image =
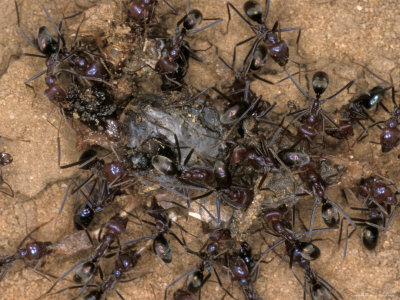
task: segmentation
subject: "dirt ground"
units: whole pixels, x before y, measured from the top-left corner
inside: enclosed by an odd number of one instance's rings
[[[14,199],[0,193],[0,251],[2,255],[13,253],[27,232],[56,216],[60,207],[69,179],[77,175],[75,168],[60,170],[57,164],[57,129],[60,118],[59,112],[43,94],[45,87],[43,77],[32,82],[36,93],[24,85],[24,81],[44,69],[43,59],[21,56],[24,52],[35,53],[18,31],[14,0],[2,0],[0,4],[0,75],[0,105],[2,109],[0,116],[0,135],[5,137],[1,150],[13,154],[14,162],[2,170],[4,179],[11,184],[15,193]],[[336,0],[324,1],[273,0],[267,25],[272,26],[275,20],[279,20],[282,27],[300,27],[302,31],[298,56],[295,52],[296,32],[282,33],[282,38],[289,42],[292,60],[306,65],[307,70],[323,70],[330,75],[330,86],[326,94],[331,94],[352,79],[366,89],[379,83],[387,86],[369,74],[358,64],[365,65],[388,81],[391,76],[397,90],[400,82],[400,24],[398,20],[400,9],[399,1],[358,0],[340,1]],[[349,241],[347,258],[343,260],[343,245],[337,246],[337,231],[319,235],[325,240],[316,242],[321,249],[322,256],[313,263],[314,268],[347,299],[400,299],[400,224],[398,214],[393,221],[389,231],[381,236],[376,250],[369,251],[362,247],[359,229]],[[363,175],[375,172],[392,179],[400,188],[398,149],[386,154],[381,153],[380,148],[369,141],[379,141],[378,130],[372,129],[368,138],[350,150],[345,142],[336,145],[342,162],[349,170],[338,184],[328,189],[329,196],[342,204],[340,187],[352,187]],[[118,285],[118,291],[127,299],[162,299],[165,286],[198,262],[175,243],[171,244],[176,259],[169,266],[157,260],[149,250],[140,262],[137,273],[145,276],[135,281]],[[56,21],[63,16],[71,15],[90,2],[103,8],[87,16],[89,21],[106,27],[110,17],[123,14],[124,4],[119,1],[38,1],[20,0],[21,26],[31,38],[42,23],[50,26],[41,6],[45,6]],[[225,34],[227,15],[224,1],[192,0],[192,7],[200,9],[206,17],[223,17],[224,22],[191,38],[193,48],[204,49],[211,43],[219,49],[219,54],[230,62],[234,44],[251,35],[251,31],[234,13],[226,36]],[[261,275],[255,286],[264,299],[302,299],[303,290],[286,264],[276,257],[273,261],[262,266]],[[51,286],[51,282],[18,262],[0,283],[0,299],[36,299]],[[215,58],[215,48],[200,54],[206,63],[192,63],[186,80],[200,90],[213,85],[224,86],[233,79],[232,73]],[[279,109],[284,110],[289,99],[305,106],[305,100],[289,80],[273,87],[259,82],[252,83],[253,90],[271,102],[277,102]],[[33,236],[38,240],[59,241],[74,232],[71,216],[72,203],[67,203],[63,213],[52,223],[44,227]],[[88,252],[64,253],[60,251],[47,259],[43,269],[55,275],[61,275]],[[80,154],[76,149],[76,137],[73,130],[64,124],[60,129],[63,163],[75,161]],[[197,249],[206,238],[200,231],[200,221],[192,219],[179,221],[188,231],[201,238],[189,240],[189,245]],[[214,278],[202,290],[202,299],[221,299],[224,294]],[[331,112],[341,108],[353,95],[345,94],[326,104],[325,110]],[[130,239],[151,233],[130,223],[128,230]],[[305,200],[301,207],[302,215],[308,220],[312,206],[312,199]],[[71,34],[79,23],[78,18],[66,22],[66,34]],[[277,75],[265,74],[266,78],[275,81],[286,76],[280,71]],[[47,296],[51,299],[70,299],[72,293]],[[184,14],[185,1],[170,1]],[[231,0],[240,11],[245,1]],[[168,12],[163,2],[159,1],[159,12]],[[248,46],[242,46],[238,54],[242,59]],[[375,117],[378,121],[388,116],[379,111]],[[243,294],[234,286],[234,294],[242,300]],[[294,73],[298,67],[290,61],[289,70]],[[391,100],[387,97],[385,105],[392,109]],[[61,286],[66,287],[73,284],[65,280]],[[118,299],[116,293],[111,293],[109,299]],[[303,76],[299,84],[307,87]],[[267,247],[261,244],[255,253]],[[351,93],[361,93],[354,86]],[[223,281],[229,287],[228,282],[224,275]],[[83,32],[90,30],[83,25]],[[252,237],[257,242],[259,235]],[[174,288],[184,284],[178,282]]]

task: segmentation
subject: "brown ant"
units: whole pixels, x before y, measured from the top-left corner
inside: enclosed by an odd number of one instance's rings
[[[254,278],[250,275],[254,273],[252,271],[255,266],[255,261],[251,253],[251,249],[247,242],[242,242],[241,246],[239,251],[232,254],[228,255],[228,260],[227,265],[231,279],[238,282],[247,300],[248,299],[261,299],[253,285]]]
[[[125,242],[121,245],[124,246],[146,239],[153,239],[153,246],[152,244],[153,251],[163,262],[168,264],[172,262],[172,253],[169,244],[168,240],[164,236],[164,234],[169,234],[177,240],[180,245],[184,246],[184,244],[178,237],[175,233],[170,230],[172,222],[165,210],[158,204],[156,199],[153,196],[150,208],[147,212],[149,215],[155,219],[155,223],[140,219],[138,219],[142,222],[155,226],[158,234],[143,237]],[[177,223],[173,222],[184,231],[187,232],[186,230]],[[136,217],[136,216],[129,214],[130,215]]]
[[[189,275],[187,284],[187,288],[190,293],[194,294],[200,291],[203,286],[211,276],[211,268],[213,268],[215,274],[219,284],[226,293],[233,298],[234,298],[229,291],[224,288],[217,272],[213,265],[216,260],[226,252],[225,245],[232,240],[230,229],[220,228],[213,231],[199,252],[194,251],[185,246],[186,251],[199,257],[202,261],[198,268],[194,268],[186,272],[171,283],[166,287],[165,292],[164,299],[167,298],[168,289],[183,278]],[[208,274],[204,278],[204,271],[207,270]]]
[[[182,81],[185,76],[189,66],[188,63],[189,55],[193,52],[190,48],[188,44],[184,39],[188,33],[195,33],[201,31],[219,23],[223,19],[208,19],[204,18],[199,10],[194,9],[187,12],[187,13],[182,19],[177,22],[177,27],[175,35],[172,40],[170,47],[165,49],[162,56],[157,63],[155,67],[155,70],[163,75],[164,82],[162,89],[168,89],[171,82],[175,84],[178,88],[182,85]],[[215,20],[215,21],[202,27],[197,28],[203,20]],[[182,24],[182,28],[178,27]]]
[[[387,111],[386,107],[382,103],[384,96],[385,91],[392,88],[392,87],[385,88],[381,86],[375,86],[375,87],[351,101],[349,105],[345,107],[345,111],[342,115],[338,128],[326,128],[326,134],[338,139],[346,139],[349,137],[354,135],[354,131],[353,128],[356,122],[358,124],[366,131],[365,127],[360,121],[368,119],[375,123],[374,119],[367,112],[380,105]]]
[[[33,268],[40,273],[46,274],[39,270],[38,270],[36,266],[33,266],[28,262],[37,261],[49,254],[53,251],[52,247],[53,243],[49,242],[45,242],[37,241],[27,242],[23,248],[21,247],[27,239],[31,237],[32,234],[38,230],[43,226],[52,220],[40,225],[34,229],[28,234],[24,238],[17,247],[17,252],[14,254],[6,256],[0,259],[0,269],[5,269],[0,276],[0,281],[4,278],[7,273],[9,269],[15,262],[19,260],[23,260],[28,266]]]
[[[158,1],[156,0],[134,0],[129,3],[128,8],[128,16],[136,22],[140,24],[148,24],[154,15],[155,7],[156,6]],[[168,1],[164,0],[162,1],[176,14],[176,10]]]
[[[301,109],[288,115],[296,115],[294,119],[289,123],[292,124],[303,117],[305,120],[297,129],[298,141],[290,148],[294,148],[301,140],[305,139],[311,142],[318,134],[318,127],[322,125],[322,134],[325,135],[325,119],[331,123],[336,128],[340,128],[322,109],[323,103],[336,97],[346,89],[350,88],[353,84],[354,80],[351,81],[332,95],[326,98],[320,98],[329,85],[329,78],[327,74],[321,71],[314,73],[312,80],[312,84],[316,97],[312,97],[302,89],[289,72],[285,70],[288,76],[292,81],[300,92],[308,99],[312,101],[312,103],[308,109]]]
[[[379,126],[379,124],[385,124],[385,127],[381,129],[380,140],[379,144],[381,145],[381,151],[384,153],[388,152],[392,150],[399,144],[400,138],[400,130],[396,127],[398,127],[398,121],[400,118],[400,108],[397,104],[395,100],[395,94],[394,87],[392,87],[392,100],[394,108],[391,113],[391,117],[385,121],[378,121],[368,127],[371,128],[375,126]]]
[[[369,214],[367,219],[356,218],[352,217],[353,221],[357,222],[356,225],[364,226],[363,230],[361,235],[363,244],[368,250],[374,250],[377,246],[379,235],[379,229],[385,226],[385,215],[375,203],[369,202],[366,207],[350,207],[350,209],[360,211]],[[347,242],[348,238],[352,235],[354,231],[348,234],[348,229],[346,228],[345,250],[344,255],[345,257],[346,253],[347,247]],[[339,244],[340,244],[342,235],[343,219],[340,228]],[[341,190],[347,201],[349,199],[345,190]],[[350,194],[351,194],[355,197],[351,190],[349,190]],[[390,208],[390,206],[387,207]]]
[[[228,20],[227,28],[231,19],[230,7],[232,8],[241,19],[251,28],[255,35],[236,44],[234,48],[233,61],[232,65],[234,65],[236,54],[236,48],[241,45],[254,40],[251,49],[246,56],[245,63],[250,57],[253,68],[256,68],[260,65],[256,61],[263,61],[265,56],[269,55],[271,58],[281,66],[285,66],[289,59],[289,49],[287,43],[281,39],[281,32],[292,31],[298,30],[299,34],[297,38],[297,44],[300,37],[301,31],[299,27],[281,29],[277,20],[271,30],[266,24],[266,20],[269,14],[270,0],[266,0],[264,13],[261,6],[257,1],[247,1],[244,5],[244,10],[246,14],[251,20],[256,22],[257,24],[251,24],[229,1],[227,2]],[[256,59],[255,59],[257,55],[261,57]],[[263,45],[265,42],[266,46]]]
[[[101,295],[106,295],[110,290],[114,290],[121,299],[124,299],[119,292],[115,289],[115,285],[120,282],[124,275],[129,272],[132,271],[137,264],[139,259],[141,255],[141,251],[129,250],[131,251],[121,252],[115,262],[114,268],[109,276],[105,280],[98,289],[89,292],[82,298],[86,300],[95,299],[101,299]],[[136,279],[136,278],[127,280],[130,281]],[[123,282],[127,282],[126,280]]]
[[[358,194],[366,203],[367,207],[371,207],[376,206],[386,215],[388,215],[387,211],[383,207],[382,205],[394,206],[395,208],[392,213],[383,231],[386,232],[398,207],[400,206],[400,200],[396,198],[399,191],[393,192],[389,185],[393,185],[393,183],[388,183],[381,178],[372,176],[371,177],[363,178],[360,181],[358,189]]]
[[[322,177],[318,166],[315,161],[311,160],[310,162],[301,166],[297,168],[301,179],[308,187],[312,192],[315,197],[315,203],[312,214],[310,224],[310,230],[309,234],[311,237],[311,233],[316,209],[321,202],[322,204],[321,212],[323,220],[328,227],[334,227],[338,225],[340,219],[339,212],[343,215],[354,228],[356,227],[355,223],[351,219],[343,210],[337,203],[328,198],[325,192],[325,190],[328,184]]]
[[[98,269],[98,265],[101,258],[105,256],[107,252],[113,248],[113,244],[116,243],[120,244],[119,239],[121,234],[125,232],[128,220],[129,219],[122,214],[117,214],[110,219],[104,226],[102,226],[98,234],[99,245],[95,248],[93,253],[89,257],[89,259],[85,259],[81,261],[74,266],[68,271],[58,278],[49,289],[46,293],[49,293],[56,285],[73,271],[76,270],[76,274],[74,277],[75,280],[87,279],[84,287],[81,292],[81,294],[93,277],[95,273]],[[105,232],[102,234],[103,230]]]
[[[9,184],[3,179],[2,172],[2,168],[12,163],[13,159],[12,155],[8,153],[4,152],[0,152],[0,185],[4,184],[7,188],[9,191],[2,189],[0,189],[0,192],[5,193],[3,194],[7,195],[11,197],[14,197],[14,192],[10,184]],[[1,149],[2,140],[3,140],[0,136],[0,147]]]

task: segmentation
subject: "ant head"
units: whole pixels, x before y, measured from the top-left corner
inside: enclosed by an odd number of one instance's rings
[[[378,240],[379,232],[378,228],[369,225],[365,227],[362,232],[362,240],[364,245],[368,250],[372,250],[376,248]]]
[[[56,53],[58,50],[58,44],[52,37],[47,27],[46,26],[42,26],[38,29],[37,40],[37,45],[39,49],[39,51],[47,56],[49,56],[52,54]]]
[[[191,10],[186,16],[183,22],[183,27],[187,30],[191,30],[195,28],[199,25],[200,25],[203,19],[202,13],[198,10],[194,9],[195,10]]]
[[[262,7],[258,2],[254,1],[247,1],[244,5],[244,7],[243,7],[246,14],[250,19],[260,24],[262,24]]]
[[[312,78],[312,84],[315,94],[318,96],[324,93],[327,88],[329,84],[329,78],[327,74],[325,72],[319,71],[314,74]]]

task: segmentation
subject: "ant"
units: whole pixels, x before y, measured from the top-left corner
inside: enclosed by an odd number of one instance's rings
[[[201,31],[219,23],[223,20],[221,19],[208,19],[204,18],[199,10],[195,9],[187,12],[187,14],[177,22],[177,26],[175,35],[172,40],[170,47],[165,49],[162,56],[157,63],[155,67],[155,70],[163,75],[164,82],[162,88],[164,90],[168,89],[171,82],[175,84],[178,87],[182,86],[183,81],[182,81],[186,74],[189,66],[188,63],[189,55],[191,55],[198,59],[192,52],[189,47],[188,43],[184,39],[188,33],[195,33]],[[215,20],[215,21],[202,27],[197,28],[203,20]],[[179,28],[182,23],[183,28]],[[190,2],[188,2],[188,7],[190,6]]]
[[[194,294],[198,292],[211,276],[211,268],[213,268],[214,272],[221,287],[228,295],[234,298],[229,291],[224,288],[217,272],[213,265],[215,261],[227,251],[225,248],[226,244],[232,240],[231,234],[229,229],[219,228],[210,233],[209,237],[199,252],[194,251],[185,246],[186,251],[191,254],[198,256],[202,261],[198,268],[194,268],[186,272],[167,286],[165,290],[164,299],[167,298],[168,289],[183,278],[189,275],[187,284],[187,288],[190,293]],[[208,274],[204,278],[204,271],[207,270]]]
[[[312,101],[312,103],[308,109],[301,109],[288,115],[296,115],[294,119],[289,123],[291,124],[304,117],[304,123],[297,128],[298,141],[290,148],[293,148],[303,139],[307,140],[311,143],[318,133],[317,127],[322,123],[322,134],[325,135],[325,119],[329,121],[335,128],[340,128],[322,109],[323,103],[336,97],[346,89],[350,88],[353,84],[354,80],[351,81],[332,95],[326,98],[321,98],[322,95],[326,90],[329,84],[329,78],[327,74],[321,71],[314,73],[312,80],[312,84],[316,97],[312,97],[302,89],[287,70],[285,70],[288,76],[292,81],[300,92],[308,99]]]
[[[0,152],[0,185],[2,184],[6,185],[6,186],[9,191],[2,189],[0,189],[0,192],[5,193],[3,194],[7,195],[11,197],[14,197],[14,192],[10,184],[9,184],[3,179],[2,172],[2,168],[12,163],[13,162],[13,158],[11,154],[4,152]],[[2,138],[0,136],[0,148],[2,143]]]
[[[59,26],[56,25],[49,13],[43,5],[43,9],[53,26],[56,30],[58,35],[57,41],[52,37],[47,27],[42,25],[39,29],[37,38],[33,41],[27,36],[20,26],[20,22],[18,6],[17,2],[15,1],[18,25],[20,32],[30,45],[44,55],[28,54],[23,55],[28,56],[46,58],[46,65],[47,69],[37,74],[24,82],[29,86],[28,83],[45,74],[45,82],[48,87],[43,94],[52,101],[58,103],[65,101],[67,97],[67,93],[57,82],[59,75],[63,72],[69,73],[82,79],[101,82],[107,84],[103,79],[108,73],[103,64],[95,59],[93,55],[88,54],[83,56],[84,53],[75,49],[75,44],[78,33],[78,30],[72,45],[72,50],[68,51],[65,46],[65,41],[61,32],[62,24],[64,20],[75,17],[75,15],[61,19]],[[71,67],[78,69],[79,73],[72,69],[61,69],[56,72],[56,70],[64,61],[68,61]]]
[[[400,206],[400,200],[396,196],[400,193],[396,190],[394,193],[390,187],[393,183],[388,184],[385,180],[375,176],[371,176],[366,178],[361,178],[358,189],[358,194],[366,203],[367,207],[372,207],[375,205],[386,215],[388,215],[387,211],[381,206],[383,205],[394,206],[395,208],[391,214],[389,220],[384,229],[384,232],[386,232],[398,207]]]
[[[137,278],[122,281],[123,276],[127,273],[134,269],[138,262],[142,252],[144,248],[137,251],[135,250],[128,250],[119,252],[116,261],[115,259],[114,267],[110,275],[104,281],[102,272],[100,272],[100,277],[102,281],[103,281],[101,285],[88,284],[69,287],[59,290],[54,294],[58,294],[66,290],[80,288],[93,287],[97,288],[87,293],[82,298],[86,300],[95,299],[101,299],[103,295],[108,294],[110,290],[114,290],[121,299],[124,299],[120,293],[115,289],[115,285],[119,282],[128,282],[137,279]],[[74,281],[78,283],[85,282],[81,279],[92,277],[95,269],[93,266],[83,264],[84,268],[80,269],[81,273],[79,278],[74,276]],[[99,272],[101,269],[99,266]]]
[[[374,119],[367,113],[379,104],[387,111],[386,107],[381,103],[384,97],[385,91],[393,87],[389,87],[385,88],[381,86],[375,86],[375,87],[359,96],[351,101],[349,105],[345,107],[345,111],[342,115],[342,118],[340,119],[339,128],[327,128],[325,133],[337,139],[346,139],[349,137],[354,135],[353,127],[355,123],[359,124],[366,132],[365,126],[359,121],[368,119],[375,123]]]
[[[131,250],[130,251],[120,252],[115,262],[114,267],[111,273],[101,285],[98,289],[89,292],[82,298],[86,300],[95,299],[101,299],[101,295],[106,295],[112,288],[122,300],[124,299],[120,293],[115,289],[115,285],[120,282],[124,275],[129,272],[132,271],[137,264],[141,255],[141,251]],[[138,278],[136,278],[123,281],[125,282],[137,279]]]
[[[232,187],[232,177],[226,165],[222,161],[217,161],[214,166],[214,170],[210,170],[202,167],[197,167],[187,168],[186,165],[190,159],[194,151],[194,148],[189,152],[184,161],[183,165],[180,165],[181,159],[181,153],[179,143],[176,135],[174,135],[176,146],[177,144],[178,156],[178,164],[174,163],[172,160],[165,156],[157,155],[152,158],[152,166],[161,173],[168,176],[177,176],[177,179],[192,186],[201,188],[216,187],[202,195],[190,198],[192,201],[209,196],[211,194],[216,190],[225,203],[236,209],[245,209],[252,201],[254,193],[251,189],[245,188],[243,189]],[[217,196],[217,206],[218,224],[220,220],[220,202]]]
[[[19,260],[23,260],[27,266],[31,267],[40,273],[46,274],[42,272],[43,271],[38,270],[36,266],[32,266],[29,262],[33,261],[37,261],[41,259],[49,254],[53,251],[52,247],[53,243],[49,242],[45,242],[37,241],[27,242],[23,248],[22,246],[27,239],[31,237],[32,234],[38,230],[43,226],[52,221],[52,220],[40,225],[27,234],[17,247],[17,253],[13,254],[0,259],[0,269],[5,268],[4,272],[0,276],[0,281],[4,278],[7,273],[9,269],[15,262]]]
[[[152,199],[150,208],[147,213],[155,219],[155,223],[144,220],[138,219],[141,221],[148,224],[155,226],[157,233],[156,235],[152,235],[128,241],[122,244],[123,246],[140,241],[140,240],[153,238],[153,243],[152,247],[154,252],[163,262],[168,264],[172,262],[172,253],[169,244],[167,240],[164,236],[164,234],[169,234],[175,238],[178,242],[180,244],[184,247],[184,243],[179,239],[177,235],[170,230],[171,224],[172,226],[172,221],[167,214],[165,209],[162,208],[157,202],[156,198],[154,196]],[[187,231],[179,225],[180,224],[173,222],[178,226],[185,232]]]
[[[306,293],[308,292],[313,300],[322,299],[332,299],[332,297],[337,300],[343,298],[339,292],[330,284],[323,278],[314,271],[311,266],[309,260],[300,255],[296,251],[292,251],[288,250],[288,255],[290,255],[291,261],[296,263],[303,269],[304,275],[304,284],[297,276],[293,271],[293,273],[298,282],[301,284],[304,290],[303,298],[306,299]],[[306,284],[310,286],[307,292]]]
[[[391,113],[391,117],[385,121],[378,121],[368,127],[371,128],[380,124],[384,123],[385,127],[381,129],[380,141],[379,143],[381,146],[381,151],[384,153],[390,152],[392,150],[399,144],[400,138],[400,131],[397,127],[399,122],[400,116],[400,108],[397,104],[395,100],[395,91],[393,86],[392,89],[392,100],[394,108]]]
[[[351,209],[368,213],[369,216],[368,219],[354,218],[352,216],[352,220],[358,222],[356,224],[361,226],[365,226],[362,231],[361,235],[363,244],[368,250],[374,250],[377,246],[379,235],[379,228],[385,227],[385,215],[374,202],[369,202],[366,207],[350,207]],[[353,233],[348,234],[348,229],[346,229],[346,239],[345,252],[346,254],[347,240]],[[343,219],[342,221],[340,230],[339,243],[340,245],[343,223]],[[342,189],[342,193],[347,201],[348,198],[346,191]],[[355,197],[351,190],[348,190],[351,194]],[[390,208],[390,206],[387,207]]]
[[[93,253],[89,257],[89,259],[85,259],[74,266],[68,271],[58,278],[49,289],[46,293],[48,293],[62,280],[73,271],[76,269],[77,270],[74,279],[78,280],[83,279],[88,279],[83,287],[87,286],[97,270],[100,259],[106,255],[107,251],[113,249],[113,244],[117,242],[119,244],[120,235],[124,233],[127,227],[128,219],[123,213],[116,215],[109,219],[109,220],[106,224],[102,226],[98,234],[99,245],[95,248]],[[102,234],[103,230],[105,232]]]
[[[320,256],[320,249],[311,242],[301,242],[299,239],[302,235],[296,234],[292,231],[292,224],[284,218],[288,210],[285,205],[277,209],[264,210],[262,217],[267,226],[272,229],[274,233],[283,239],[262,253],[261,258],[283,242],[285,243],[286,252],[289,257],[289,264],[291,269],[294,264],[298,264],[304,271],[305,280],[310,286],[309,292],[310,292],[312,299],[319,299],[317,295],[332,295],[336,300],[337,298],[335,294],[340,295],[332,286],[312,269],[309,262],[316,259]],[[295,277],[302,285],[306,294],[306,286],[302,284],[294,272]],[[327,229],[319,229],[312,232],[326,230]],[[256,263],[256,267],[259,264],[260,260]],[[321,299],[331,299],[327,297]],[[304,293],[304,300],[306,298]]]
[[[276,63],[283,67],[286,65],[289,59],[289,49],[287,43],[281,39],[281,32],[292,31],[298,30],[299,32],[297,39],[297,44],[298,44],[301,32],[301,29],[297,27],[280,29],[278,20],[270,30],[266,24],[266,20],[269,14],[270,0],[266,0],[264,13],[261,6],[257,1],[247,1],[244,5],[244,10],[247,16],[253,21],[258,24],[252,24],[228,1],[226,5],[228,13],[228,20],[227,29],[231,18],[230,8],[232,8],[241,19],[251,28],[255,35],[236,44],[234,48],[233,59],[232,65],[234,65],[236,56],[236,49],[237,47],[253,40],[255,40],[250,50],[246,56],[245,63],[250,57],[253,68],[257,68],[259,64],[255,63],[260,60],[255,58],[256,55],[264,60],[263,56],[269,55]],[[265,46],[261,43],[266,43],[266,46]]]
[[[128,8],[128,16],[136,22],[140,24],[146,24],[151,20],[154,15],[155,7],[158,1],[156,0],[134,0],[129,3]],[[175,14],[177,13],[175,8],[174,8],[168,1],[164,0],[163,1]]]
[[[237,281],[242,289],[246,299],[261,299],[256,290],[252,284],[254,280],[250,275],[253,274],[252,270],[255,265],[255,261],[251,253],[251,249],[247,242],[242,242],[239,252],[232,254],[227,256],[228,260],[227,264],[231,280]]]
[[[310,224],[310,228],[309,235],[311,236],[312,227],[317,206],[322,203],[321,211],[323,220],[328,227],[335,227],[338,223],[340,219],[339,212],[343,215],[354,228],[356,227],[355,223],[352,220],[343,210],[340,206],[333,201],[329,199],[325,192],[327,186],[327,182],[322,178],[321,173],[318,166],[316,162],[310,159],[310,162],[301,166],[297,168],[301,179],[308,187],[312,192],[315,197],[315,203],[312,214]]]
[[[264,222],[267,228],[272,230],[272,232],[266,231],[270,235],[278,237],[282,239],[267,249],[261,254],[260,258],[254,266],[252,272],[253,274],[266,254],[267,255],[271,251],[283,243],[285,243],[286,249],[290,257],[290,266],[291,268],[296,257],[300,257],[305,260],[316,260],[320,255],[320,249],[311,242],[303,242],[299,239],[305,234],[297,234],[293,231],[294,219],[294,210],[292,217],[293,218],[292,223],[287,220],[286,217],[288,210],[287,206],[281,206],[276,209],[264,209],[260,215]],[[331,228],[325,228],[321,229],[311,229],[310,233],[322,231],[331,230]]]

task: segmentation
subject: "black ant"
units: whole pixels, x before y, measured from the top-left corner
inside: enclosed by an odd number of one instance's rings
[[[235,45],[232,65],[234,65],[236,56],[236,49],[237,47],[253,40],[255,40],[244,61],[246,62],[250,57],[251,61],[251,65],[255,68],[260,67],[258,61],[263,61],[266,56],[268,55],[283,68],[287,63],[289,59],[289,49],[287,43],[281,39],[281,32],[292,31],[298,30],[299,34],[297,38],[297,44],[299,40],[301,31],[298,27],[281,29],[277,20],[271,30],[266,24],[266,20],[269,14],[270,0],[266,0],[264,13],[261,6],[257,1],[247,1],[244,5],[244,10],[246,14],[251,20],[256,22],[257,24],[251,24],[229,1],[227,2],[228,20],[228,26],[231,19],[230,7],[232,8],[243,21],[251,28],[255,35],[240,42]],[[261,57],[256,59],[255,60],[256,55]],[[264,47],[263,43],[267,44]]]

